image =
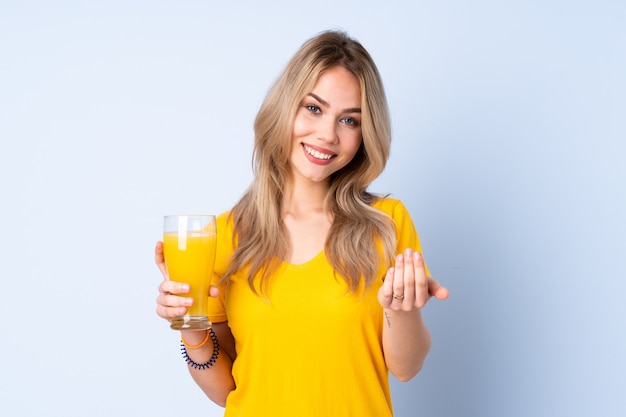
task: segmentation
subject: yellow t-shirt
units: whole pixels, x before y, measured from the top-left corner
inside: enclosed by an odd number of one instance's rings
[[[227,399],[224,417],[384,417],[393,415],[388,379],[382,346],[383,311],[377,299],[377,292],[383,281],[384,274],[369,288],[359,295],[350,294],[343,279],[335,275],[323,252],[302,265],[282,263],[271,279],[267,295],[270,302],[254,294],[249,287],[245,270],[233,276],[219,298],[210,300],[210,319],[215,322],[227,321],[234,336],[237,354],[232,371],[236,386]],[[377,201],[374,206],[392,217],[396,223],[397,253],[409,247],[421,252],[417,234],[407,210],[399,200],[385,198]],[[218,245],[215,269],[216,279],[225,272],[232,247],[233,226],[226,213],[218,217]]]

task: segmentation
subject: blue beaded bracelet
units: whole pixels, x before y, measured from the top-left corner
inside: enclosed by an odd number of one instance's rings
[[[213,344],[213,353],[210,359],[205,363],[200,364],[194,361],[188,356],[186,348],[184,343],[181,338],[181,352],[184,358],[188,365],[196,369],[201,369],[199,370],[207,369],[214,365],[218,358],[220,346],[216,335],[213,329],[211,327],[209,330],[209,336],[211,337]]]

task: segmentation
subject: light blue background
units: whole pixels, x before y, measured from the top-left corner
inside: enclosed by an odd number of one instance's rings
[[[626,229],[626,7],[624,1],[398,1],[236,2],[184,1],[4,1],[0,5],[0,152],[2,285],[0,289],[0,409],[3,416],[222,415],[190,380],[179,352],[177,337],[153,311],[159,275],[152,258],[153,243],[160,237],[161,215],[178,212],[219,212],[229,208],[249,184],[253,118],[270,84],[301,43],[323,29],[343,28],[363,42],[377,61],[386,85],[394,123],[393,153],[387,170],[371,189],[403,199],[414,217],[431,270],[452,292],[448,302],[432,302],[424,311],[435,341],[424,370],[410,383],[392,382],[397,416],[493,417],[626,416],[626,323],[624,258]],[[320,349],[329,348],[320,325]]]

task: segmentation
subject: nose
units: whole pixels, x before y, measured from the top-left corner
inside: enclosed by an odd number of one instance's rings
[[[318,139],[324,142],[331,143],[338,143],[337,126],[333,118],[328,117],[320,121],[318,128]]]

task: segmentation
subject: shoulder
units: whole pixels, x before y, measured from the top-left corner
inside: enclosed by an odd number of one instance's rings
[[[372,203],[372,207],[379,210],[388,215],[394,219],[401,216],[409,216],[408,211],[402,201],[398,199],[387,197],[379,197]]]
[[[398,199],[386,197],[379,197],[372,205],[372,207],[382,212],[391,218],[397,233],[401,234],[406,232],[413,233],[415,229],[412,218],[408,210],[402,201]]]
[[[226,272],[230,263],[230,258],[235,249],[233,246],[233,220],[229,210],[216,216],[217,238],[217,246],[215,252],[215,260],[214,271],[220,276]]]
[[[233,223],[233,216],[231,216],[230,210],[222,213],[217,216],[215,220],[217,231],[218,252],[223,251],[229,254],[233,251],[233,232],[234,228]]]
[[[217,215],[216,220],[218,231],[221,230],[226,230],[231,229],[232,231],[233,225],[233,220],[231,214],[232,210],[229,210]]]

